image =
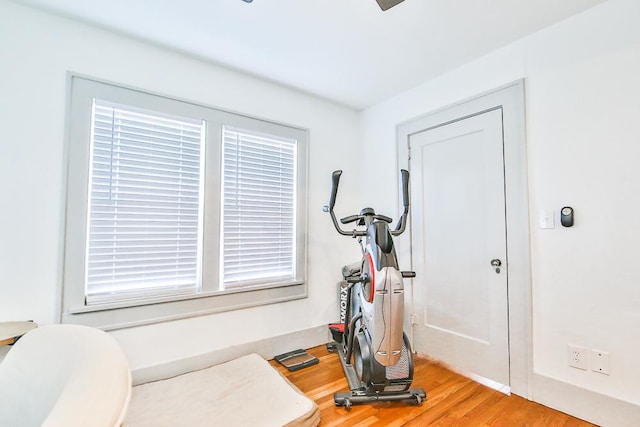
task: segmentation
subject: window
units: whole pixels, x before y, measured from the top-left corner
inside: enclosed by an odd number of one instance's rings
[[[306,254],[306,183],[305,178],[307,133],[302,130],[71,75],[68,135],[68,174],[62,321],[112,328],[306,297],[304,278]]]
[[[204,121],[162,116],[152,112],[136,110],[99,100],[93,100],[89,186],[88,221],[86,268],[86,304],[166,293],[194,292],[199,288],[199,271],[198,264],[201,229],[201,188]]]
[[[270,137],[232,128],[225,128],[223,134],[224,155],[223,160],[224,183],[223,200],[223,284],[229,288],[275,281],[290,281],[295,279],[295,222],[296,140]]]

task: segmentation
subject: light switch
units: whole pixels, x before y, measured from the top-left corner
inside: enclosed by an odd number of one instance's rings
[[[540,219],[539,221],[541,230],[542,229],[551,229],[555,228],[554,213],[554,211],[544,211],[544,210],[540,212]]]

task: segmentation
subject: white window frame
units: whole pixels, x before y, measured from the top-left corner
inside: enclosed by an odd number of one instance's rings
[[[113,329],[299,299],[307,297],[306,273],[307,187],[307,156],[308,134],[307,130],[232,113],[194,103],[69,73],[68,77],[67,140],[66,154],[67,170],[64,266],[61,322],[82,324],[109,329]],[[92,103],[97,99],[146,110],[205,121],[204,199],[201,290],[191,294],[159,295],[122,301],[118,300],[87,304],[85,296],[85,269],[88,209],[88,197]],[[255,286],[221,288],[221,203],[222,133],[224,126],[275,136],[296,141],[297,160],[296,171],[295,277],[285,282],[265,283]]]

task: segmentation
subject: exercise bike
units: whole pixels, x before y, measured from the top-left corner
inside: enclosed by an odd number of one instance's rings
[[[352,404],[365,403],[376,401],[411,401],[419,405],[427,396],[422,388],[410,388],[413,378],[413,359],[409,339],[403,331],[404,303],[404,289],[403,278],[415,278],[415,272],[399,270],[393,239],[405,231],[409,207],[409,171],[401,170],[402,179],[404,210],[395,228],[391,231],[388,226],[393,220],[386,216],[378,214],[371,208],[363,208],[359,214],[345,217],[339,221],[344,225],[354,223],[359,227],[350,231],[342,229],[333,211],[342,170],[337,170],[332,173],[332,189],[329,204],[322,209],[329,213],[335,228],[339,234],[357,238],[363,255],[360,263],[344,266],[342,270],[343,279],[340,283],[340,322],[328,325],[334,341],[326,345],[329,351],[338,353],[351,392],[334,393],[334,405],[350,408]]]

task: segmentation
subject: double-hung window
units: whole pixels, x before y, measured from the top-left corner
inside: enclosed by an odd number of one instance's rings
[[[301,129],[251,118],[191,103],[70,75],[70,102],[68,118],[68,169],[62,321],[112,328],[306,297],[305,272],[306,248],[306,158],[307,132]]]

